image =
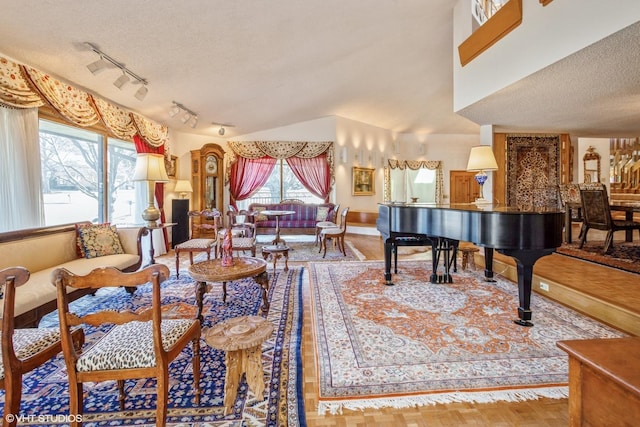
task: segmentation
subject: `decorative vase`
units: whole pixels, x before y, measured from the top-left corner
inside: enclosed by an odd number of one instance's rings
[[[223,236],[223,240],[221,254],[221,265],[224,267],[228,267],[233,266],[233,261],[232,238],[232,234],[230,229],[225,229]]]

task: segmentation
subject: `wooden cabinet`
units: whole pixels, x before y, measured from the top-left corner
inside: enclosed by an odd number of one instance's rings
[[[224,184],[224,173],[223,168],[224,150],[217,144],[210,143],[203,146],[198,150],[191,150],[191,176],[193,191],[193,210],[216,209],[222,214],[224,214],[224,196],[223,192]],[[201,237],[196,228],[192,227],[192,237]],[[198,219],[191,219],[197,222]]]
[[[636,424],[640,418],[640,337],[580,340],[558,341],[557,346],[569,354],[569,408],[570,426],[631,426]]]

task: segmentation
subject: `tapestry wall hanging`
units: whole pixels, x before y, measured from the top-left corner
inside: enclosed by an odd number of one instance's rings
[[[507,205],[530,209],[535,208],[557,206],[558,200],[557,190],[560,174],[560,135],[507,135],[506,145],[507,149]]]

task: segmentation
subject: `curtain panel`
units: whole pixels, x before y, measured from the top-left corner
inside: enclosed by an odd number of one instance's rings
[[[38,121],[38,111],[36,107],[26,108],[9,108],[0,106],[0,205],[4,207],[3,212],[0,216],[0,232],[26,228],[39,227],[45,224],[45,220],[42,187]],[[22,141],[17,145],[15,141]]]
[[[0,104],[16,108],[31,108],[49,105],[64,118],[77,126],[86,127],[101,123],[117,138],[130,141],[135,134],[139,135],[145,143],[151,147],[159,147],[166,144],[168,137],[168,128],[152,121],[136,113],[127,111],[114,104],[54,78],[47,74],[36,69],[15,63],[0,56]]]

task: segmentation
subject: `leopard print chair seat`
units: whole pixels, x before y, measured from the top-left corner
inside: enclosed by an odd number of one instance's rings
[[[62,351],[61,336],[59,328],[36,328],[14,329],[15,288],[25,284],[30,276],[29,271],[22,267],[13,267],[0,270],[0,296],[3,300],[2,325],[0,356],[0,384],[5,390],[4,414],[19,414],[22,392],[22,378],[24,374],[45,363]],[[70,333],[70,338],[73,344],[77,348],[81,347],[84,342],[84,333],[82,329],[74,328]],[[3,419],[5,425],[16,426],[16,417],[11,421],[8,417]],[[2,348],[9,349],[3,353]]]

